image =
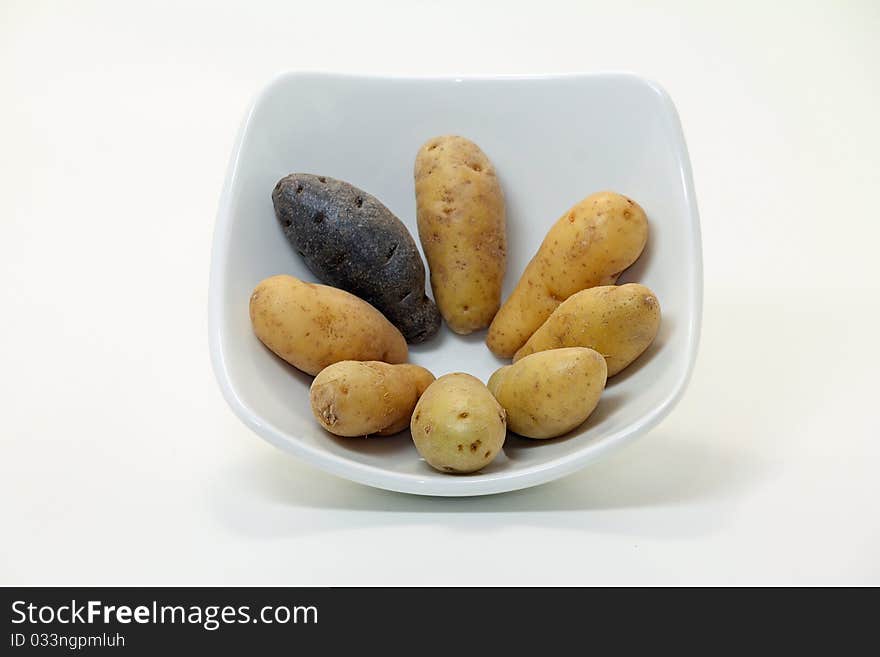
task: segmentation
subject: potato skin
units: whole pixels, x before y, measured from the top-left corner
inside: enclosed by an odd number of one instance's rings
[[[406,362],[408,355],[406,341],[397,329],[377,310],[364,301],[347,292],[333,287],[308,283],[289,275],[278,275],[265,279],[257,285],[250,298],[249,311],[253,329],[258,338],[277,355],[295,367],[314,376],[327,366],[342,360],[379,360],[393,364]]]
[[[504,410],[482,382],[470,375],[462,373],[443,375],[426,388],[412,414],[411,431],[414,443],[421,456],[435,469],[449,473],[467,473],[477,471],[490,463],[502,448],[506,435],[506,415]]]
[[[450,329],[459,334],[466,334],[488,327],[499,307],[506,263],[506,223],[504,197],[492,163],[476,144],[460,136],[442,136],[430,139],[418,150],[414,170],[419,236],[429,265],[432,290],[439,309]]]
[[[514,363],[536,352],[563,347],[579,346],[592,348],[604,356],[608,367],[608,377],[614,376],[635,360],[653,341],[659,329],[661,314],[659,301],[650,289],[640,284],[627,284],[620,286],[600,286],[581,291],[565,300],[514,356]]]
[[[375,197],[346,182],[324,176],[295,173],[282,178],[275,186],[272,196],[277,218],[287,239],[320,281],[345,290],[365,300],[381,312],[401,331],[408,342],[419,343],[434,335],[440,327],[440,315],[434,303],[425,293],[425,267],[415,242],[403,223]]]
[[[527,266],[514,291],[497,313],[489,329],[486,345],[496,356],[510,358],[565,299],[580,291],[591,287],[616,283],[618,276],[639,257],[647,241],[648,225],[644,210],[634,201],[617,193],[606,191],[589,196],[571,208],[552,226],[536,254]]]
[[[522,436],[539,439],[553,438],[564,434],[583,423],[596,407],[606,383],[607,373],[606,361],[601,354],[589,348],[571,347],[538,352],[525,357],[514,364],[500,368],[489,379],[488,388],[506,411],[509,429]]]
[[[424,368],[410,364],[399,364],[393,365],[378,361],[341,361],[324,368],[315,378],[310,388],[310,401],[313,414],[320,424],[329,432],[339,436],[390,435],[401,431],[409,425],[413,410],[420,396],[434,379],[433,373]]]

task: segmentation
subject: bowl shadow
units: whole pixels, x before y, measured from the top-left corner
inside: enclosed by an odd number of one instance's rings
[[[742,451],[733,451],[708,436],[666,434],[661,429],[567,477],[532,488],[496,495],[454,498],[407,495],[364,486],[318,471],[267,447],[250,458],[232,463],[210,490],[213,507],[222,522],[235,532],[258,537],[295,536],[398,524],[445,525],[458,530],[498,530],[524,523],[548,528],[645,536],[675,537],[707,534],[720,528],[742,494],[770,476],[774,467]],[[693,507],[714,500],[718,514],[694,514]]]

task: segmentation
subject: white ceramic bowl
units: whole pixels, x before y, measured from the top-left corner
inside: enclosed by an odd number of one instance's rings
[[[216,222],[211,269],[209,323],[212,362],[224,397],[242,421],[273,444],[328,472],[368,485],[409,493],[450,496],[490,494],[528,487],[566,475],[658,424],[683,394],[696,356],[701,318],[702,276],[699,222],[688,156],[676,110],[668,95],[654,83],[626,74],[461,78],[410,78],[291,73],[276,78],[259,94],[245,120],[234,148]],[[417,240],[412,166],[418,147],[432,135],[460,134],[477,142],[495,164],[507,202],[509,246],[504,298],[508,296],[552,223],[576,202],[596,191],[610,189],[632,197],[647,211],[650,227],[648,246],[638,262],[623,275],[620,282],[643,282],[656,292],[664,313],[659,334],[651,348],[624,372],[610,380],[597,409],[585,424],[562,438],[536,442],[509,435],[502,454],[479,474],[453,476],[434,471],[418,456],[408,431],[393,437],[342,439],[324,432],[311,415],[307,391],[311,380],[264,349],[251,330],[248,313],[249,293],[262,278],[281,273],[316,280],[285,240],[275,218],[270,195],[277,180],[292,171],[322,174],[348,181],[376,196],[404,222]],[[485,332],[466,337],[455,336],[444,326],[433,341],[411,348],[411,360],[438,375],[462,370],[485,380],[502,363],[484,347]]]

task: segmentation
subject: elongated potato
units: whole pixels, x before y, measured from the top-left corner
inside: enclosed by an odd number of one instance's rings
[[[411,428],[412,438],[419,453],[434,469],[450,473],[465,473],[477,471],[490,463],[502,448],[506,435],[506,416],[504,410],[482,382],[470,375],[462,373],[442,375],[424,391],[412,415]]]
[[[425,268],[415,242],[403,223],[375,197],[346,182],[323,176],[295,173],[282,178],[275,186],[272,197],[276,215],[287,239],[320,281],[345,290],[365,300],[385,315],[403,334],[409,343],[421,343],[436,333],[440,325],[440,313],[425,292]]]
[[[563,302],[515,355],[514,362],[540,351],[576,346],[587,347],[595,350],[604,356],[607,362],[608,377],[617,374],[641,355],[653,341],[658,331],[661,317],[659,300],[650,289],[641,284],[628,284],[620,286],[603,286],[587,289],[573,295]]]
[[[443,136],[431,139],[422,146],[417,155],[414,172],[419,236],[429,265],[432,289],[438,308],[449,327],[456,333],[466,334],[488,327],[499,307],[506,262],[506,224],[504,199],[493,165],[478,146],[465,138],[456,136]]]
[[[489,329],[486,343],[490,350],[499,357],[510,358],[565,299],[584,289],[596,286],[614,284],[620,274],[638,258],[645,246],[648,232],[647,218],[641,207],[631,199],[613,192],[601,192],[587,197],[569,210],[551,228],[536,254],[526,268],[514,291],[497,313]]]
[[[408,355],[406,341],[398,330],[377,310],[364,301],[340,289],[304,282],[292,276],[278,275],[266,279],[259,283],[251,295],[249,310],[253,329],[258,338],[278,356],[304,372],[314,375],[329,365],[344,360],[378,360],[393,364],[406,362]]]
[[[393,365],[377,361],[341,361],[324,368],[315,378],[310,389],[311,408],[316,419],[327,431],[340,436],[392,435],[409,426],[413,410],[420,396],[434,379],[433,374],[424,368],[410,364],[399,364]]]
[[[514,364],[502,367],[493,374],[488,383],[488,388],[506,411],[509,429],[522,436],[541,439],[556,437],[564,434],[583,423],[596,407],[606,383],[607,373],[606,360],[597,352],[589,348],[573,347],[538,352],[523,358]]]

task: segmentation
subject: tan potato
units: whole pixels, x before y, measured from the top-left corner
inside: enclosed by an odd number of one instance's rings
[[[614,376],[635,360],[653,341],[658,331],[661,317],[659,301],[650,289],[641,284],[627,284],[620,286],[602,286],[588,289],[573,295],[561,304],[547,320],[515,354],[514,363],[534,353],[556,348],[578,346],[592,348],[604,356],[607,362],[608,377]]]
[[[499,307],[506,262],[506,227],[504,198],[492,163],[477,145],[463,137],[443,136],[431,139],[422,146],[417,155],[414,172],[419,236],[429,265],[431,285],[436,303],[449,328],[458,334],[466,334],[488,327]]]
[[[390,435],[403,430],[409,425],[413,410],[420,396],[434,379],[433,373],[424,368],[410,364],[393,365],[377,361],[342,361],[326,367],[315,378],[310,389],[311,408],[316,419],[328,431],[339,436],[366,436],[371,434]]]
[[[526,437],[542,439],[560,436],[582,424],[595,408],[604,389],[607,376],[606,360],[597,352],[590,348],[573,347],[544,351],[527,356],[512,365],[505,366],[496,371],[489,379],[488,388],[507,413],[508,425],[511,431]]]
[[[344,360],[378,360],[392,364],[405,362],[408,357],[406,341],[398,330],[377,310],[364,301],[340,289],[304,282],[292,276],[278,275],[266,279],[259,283],[251,295],[249,310],[253,329],[258,338],[278,356],[304,372],[314,375],[329,365]]]
[[[414,443],[421,456],[435,469],[450,473],[467,473],[477,471],[490,463],[502,448],[506,435],[506,418],[504,410],[482,382],[469,374],[455,373],[440,377],[425,390],[415,408],[411,423],[411,430]]]
[[[647,218],[642,208],[631,199],[613,192],[601,192],[587,197],[564,214],[551,228],[536,254],[527,266],[517,286],[492,321],[487,338],[487,346],[498,357],[509,358],[519,349],[565,299],[584,289],[596,286],[614,284],[620,274],[638,258],[645,246],[648,232]]]

